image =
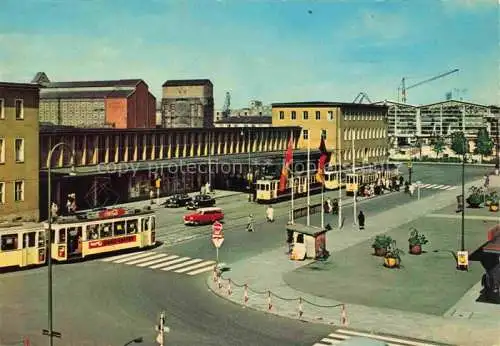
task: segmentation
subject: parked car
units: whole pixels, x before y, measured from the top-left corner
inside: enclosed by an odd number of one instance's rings
[[[216,203],[214,198],[208,195],[196,195],[187,205],[187,209],[190,210],[194,210],[200,208],[207,207],[211,207],[215,206],[215,202]]]
[[[192,201],[192,199],[189,195],[185,194],[177,194],[170,197],[164,202],[164,206],[168,208],[182,207],[187,205],[188,203]]]
[[[201,208],[195,211],[196,212],[189,213],[184,216],[184,223],[187,225],[193,225],[210,224],[221,220],[225,217],[221,208],[207,207],[209,208]]]

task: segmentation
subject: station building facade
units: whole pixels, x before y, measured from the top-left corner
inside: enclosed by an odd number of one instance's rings
[[[38,221],[39,215],[39,144],[38,140],[39,128],[38,116],[39,98],[39,87],[33,84],[7,83],[0,82],[0,221]]]
[[[334,102],[294,102],[290,103],[272,103],[272,126],[301,126],[301,133],[298,139],[298,148],[306,150],[310,144],[311,149],[318,149],[322,137],[326,140],[327,149],[335,152],[331,157],[331,163],[344,162],[369,163],[382,161],[386,159],[389,144],[387,134],[387,106]]]

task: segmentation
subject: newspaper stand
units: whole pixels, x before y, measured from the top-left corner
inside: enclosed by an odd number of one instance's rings
[[[303,260],[307,258],[314,259],[323,259],[327,257],[326,244],[326,232],[329,230],[313,226],[309,226],[295,223],[287,225],[287,240],[291,247],[289,255],[291,260]]]

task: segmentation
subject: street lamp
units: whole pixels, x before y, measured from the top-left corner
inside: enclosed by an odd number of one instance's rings
[[[126,346],[127,346],[134,343],[142,343],[143,341],[143,337],[140,337],[136,338],[132,340],[131,340],[125,344],[123,345]]]
[[[411,158],[409,163],[408,161],[408,169],[409,177],[408,181],[411,186],[412,176],[412,165]]]
[[[251,189],[253,177],[253,174],[251,174],[251,155],[250,136],[250,132],[251,131],[247,130],[247,141],[248,161],[248,167],[247,180],[248,184],[249,194],[248,198],[249,202],[252,200],[252,193]],[[244,130],[242,129],[240,133],[241,136],[244,136]]]
[[[495,175],[499,176],[500,162],[500,158],[499,151],[500,145],[499,141],[500,137],[499,130],[499,117],[495,118],[496,126],[496,160],[495,171]]]
[[[53,346],[53,338],[62,336],[58,332],[54,332],[53,327],[53,302],[52,271],[52,258],[51,254],[52,240],[51,224],[52,226],[52,213],[51,206],[52,208],[51,185],[51,171],[52,155],[56,149],[62,146],[66,146],[71,152],[71,161],[74,162],[75,157],[71,148],[65,142],[59,142],[51,148],[48,154],[47,162],[48,174],[47,181],[48,189],[48,225],[47,236],[46,238],[48,243],[47,246],[48,275],[48,330],[44,330],[44,335],[49,335],[49,345]],[[72,170],[69,174],[73,176],[76,175],[74,171],[74,165],[73,163]]]

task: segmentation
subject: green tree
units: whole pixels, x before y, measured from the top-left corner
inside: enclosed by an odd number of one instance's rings
[[[478,133],[475,141],[475,145],[474,154],[479,154],[481,157],[481,162],[483,158],[483,157],[491,155],[493,152],[494,143],[491,137],[490,137],[486,128],[482,128],[478,130]]]
[[[444,138],[440,137],[437,137],[437,138],[433,140],[432,149],[436,154],[436,158],[438,158],[440,153],[442,153],[445,149],[445,143]]]
[[[463,156],[469,152],[469,147],[468,142],[463,132],[459,131],[458,131],[451,134],[451,148],[454,153],[458,155]]]

